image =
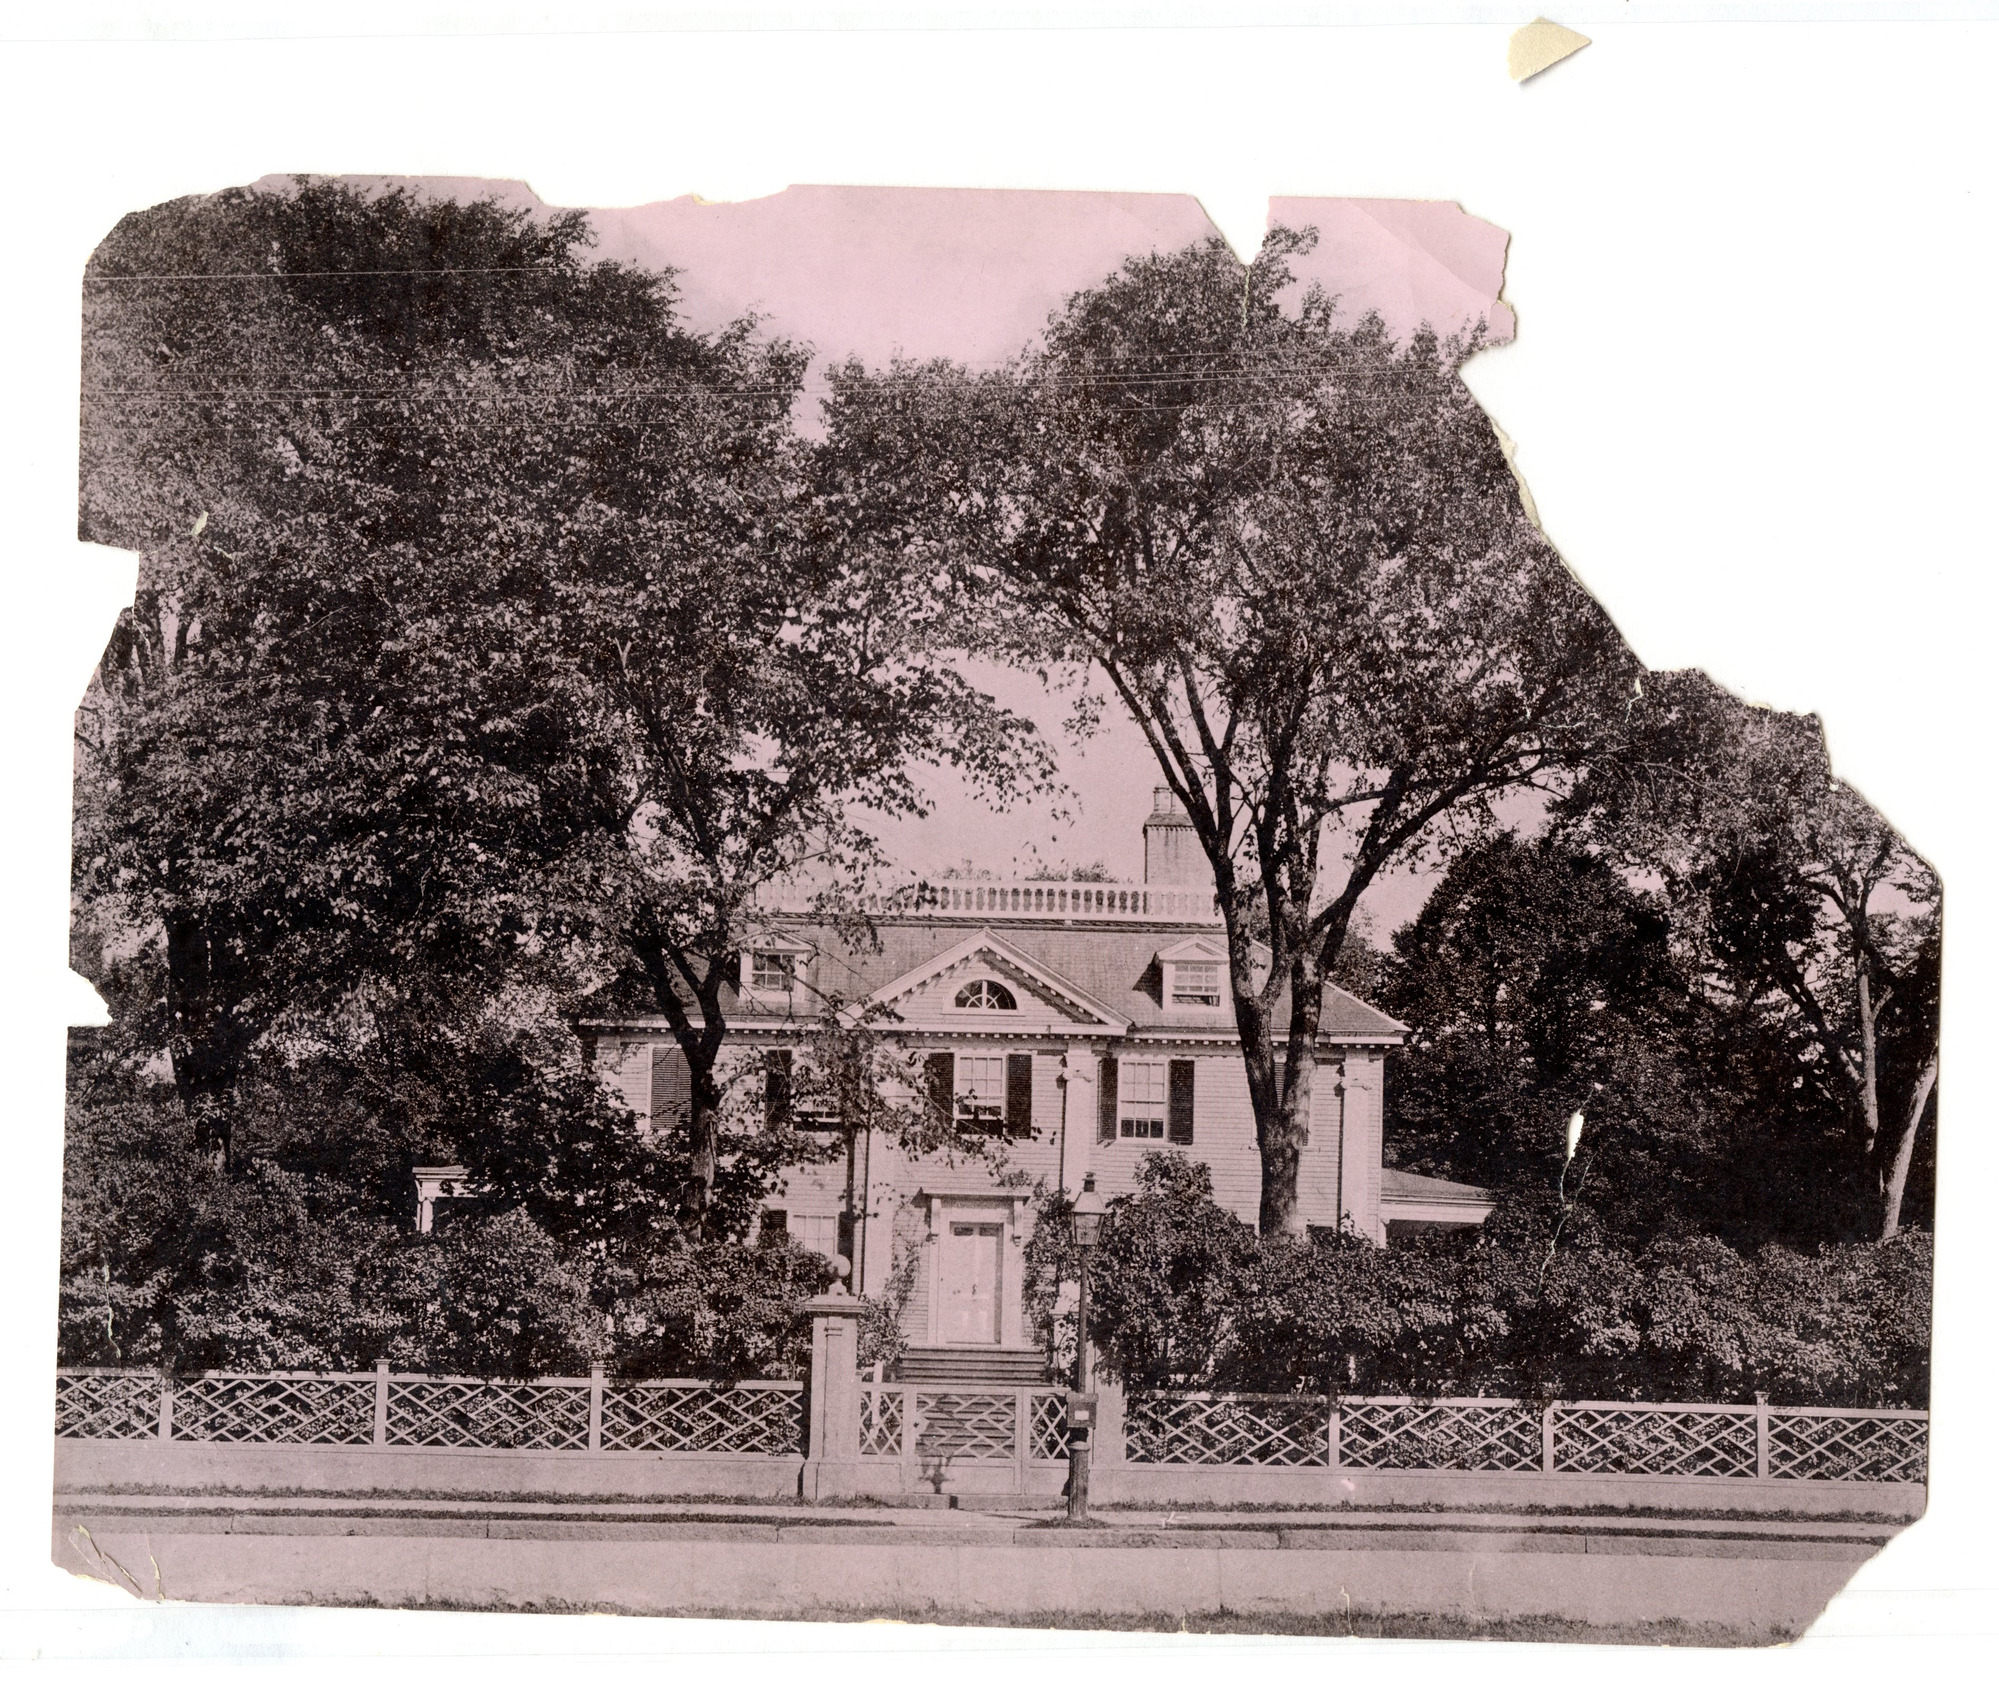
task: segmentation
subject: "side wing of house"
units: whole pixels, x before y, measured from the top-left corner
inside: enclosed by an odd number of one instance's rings
[[[1207,1165],[1217,1201],[1252,1226],[1259,1216],[1262,1173],[1248,1083],[1239,1047],[1231,1040],[1217,1045],[1152,1037],[1125,1041],[1115,1057],[1103,1060],[1092,1103],[1101,1113],[1088,1166],[1106,1197],[1135,1190],[1144,1154],[1161,1149],[1182,1153]],[[1344,1227],[1376,1243],[1386,1239],[1381,1211],[1382,1049],[1371,1046],[1322,1050],[1314,1078],[1310,1129],[1299,1169],[1299,1200],[1307,1228],[1333,1230]],[[1102,1099],[1113,1081],[1118,1088],[1115,1108]],[[1178,1097],[1183,1097],[1184,1119],[1171,1117]]]

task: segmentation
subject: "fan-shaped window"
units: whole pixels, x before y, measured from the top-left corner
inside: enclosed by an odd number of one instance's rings
[[[979,979],[969,984],[959,991],[955,999],[955,1005],[960,1008],[1005,1011],[1014,1011],[1017,1007],[1015,997],[1005,986],[993,979]]]

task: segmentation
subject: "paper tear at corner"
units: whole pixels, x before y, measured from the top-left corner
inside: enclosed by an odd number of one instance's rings
[[[1590,38],[1544,18],[1539,18],[1530,24],[1514,32],[1508,44],[1508,73],[1515,82],[1522,82],[1542,72],[1591,44]]]
[[[1517,447],[1515,441],[1495,420],[1491,424],[1508,468],[1516,484],[1525,515],[1535,528],[1545,533],[1533,496],[1517,460]]]

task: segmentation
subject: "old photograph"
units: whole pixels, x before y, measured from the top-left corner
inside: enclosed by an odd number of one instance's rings
[[[109,1010],[69,1045],[55,1416],[55,1562],[142,1595],[243,1602],[1750,1646],[1792,1639],[1927,1500],[1942,887],[1921,849],[1838,775],[1817,718],[1751,705],[1699,671],[1648,669],[1555,548],[1463,368],[1514,334],[1504,230],[1449,200],[1273,199],[1261,248],[1239,254],[1190,195],[811,187],[744,202],[562,210],[517,182],[281,176],[130,212],[83,275],[79,533],[142,561],[76,717],[72,962]]]

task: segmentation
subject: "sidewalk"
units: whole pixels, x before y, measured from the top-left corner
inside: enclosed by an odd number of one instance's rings
[[[54,1560],[148,1599],[845,1620],[873,1618],[1026,1626],[1213,1627],[1315,1633],[1485,1632],[1523,1623],[1553,1625],[1544,1638],[1697,1638],[1704,1644],[1767,1644],[1799,1634],[1861,1564],[1903,1525],[1892,1521],[1429,1511],[1113,1511],[1073,1529],[1045,1504],[991,1502],[983,1509],[664,1502],[470,1500],[408,1497],[147,1495],[70,1491],[57,1497]],[[1678,1635],[1688,1611],[1702,1615],[1698,1635]]]
[[[722,1502],[486,1501],[418,1497],[141,1495],[76,1492],[57,1496],[58,1528],[80,1525],[91,1532],[266,1535],[445,1536],[511,1540],[660,1540],[859,1544],[897,1541],[981,1547],[1310,1550],[1373,1544],[1401,1550],[1661,1554],[1725,1557],[1810,1557],[1859,1562],[1878,1550],[1904,1525],[1883,1520],[1643,1517],[1464,1510],[1214,1511],[1104,1510],[1081,1528],[1068,1525],[1059,1505],[992,1500],[953,1507],[792,1505]]]

